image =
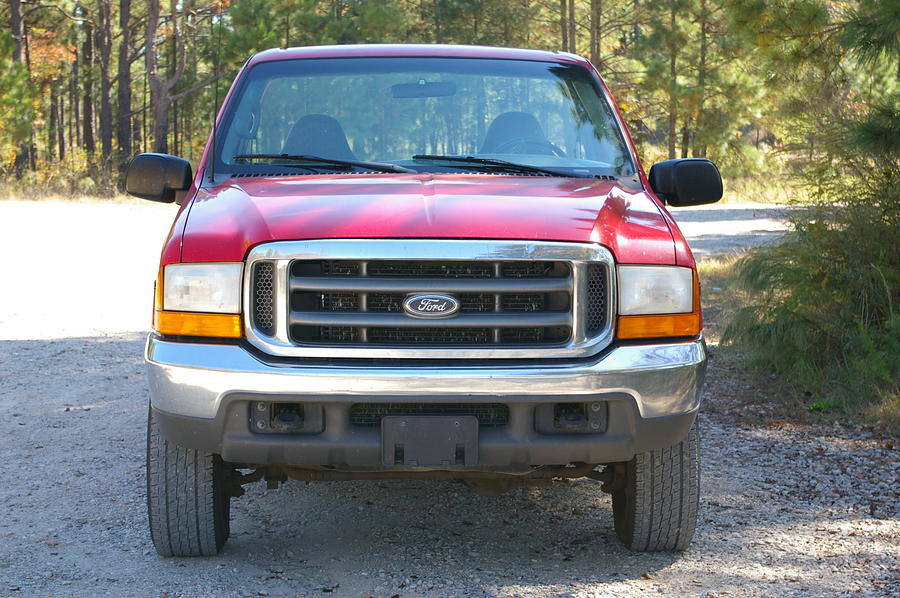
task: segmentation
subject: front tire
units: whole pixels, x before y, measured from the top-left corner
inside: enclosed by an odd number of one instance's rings
[[[615,529],[620,540],[629,549],[642,552],[667,551],[682,551],[688,547],[693,536],[698,516],[700,475],[699,434],[699,422],[695,421],[685,439],[672,447],[640,453],[624,465],[623,479],[618,481],[612,494]]]
[[[225,467],[220,456],[182,447],[168,441],[160,435],[158,424],[151,408],[148,417],[147,460],[147,506],[152,541],[158,553],[164,557],[179,556],[213,556],[219,553],[229,536],[230,499],[225,482]]]

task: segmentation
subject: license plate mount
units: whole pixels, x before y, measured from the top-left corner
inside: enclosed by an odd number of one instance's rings
[[[470,416],[386,416],[381,421],[382,462],[384,466],[433,467],[475,466],[478,461],[478,417]]]

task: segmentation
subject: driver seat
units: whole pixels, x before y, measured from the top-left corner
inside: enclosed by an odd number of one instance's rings
[[[537,119],[529,113],[518,111],[508,111],[497,116],[490,124],[480,150],[481,154],[499,153],[498,148],[502,148],[504,144],[517,139],[528,138],[535,138],[549,142],[546,137]]]
[[[293,125],[282,149],[282,153],[294,155],[313,155],[325,158],[331,158],[343,160],[357,160],[349,145],[345,134],[340,124],[335,118],[322,114],[310,114],[302,117]]]

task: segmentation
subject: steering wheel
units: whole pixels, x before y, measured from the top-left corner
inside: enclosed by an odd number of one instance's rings
[[[511,138],[500,143],[491,153],[536,154],[552,155],[558,157],[566,157],[565,152],[560,148],[554,144],[543,138],[534,136]]]

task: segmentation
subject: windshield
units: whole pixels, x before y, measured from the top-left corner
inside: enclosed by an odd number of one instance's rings
[[[297,156],[398,165],[420,172],[510,171],[510,167],[496,164],[500,161],[537,168],[564,176],[631,175],[636,171],[610,108],[591,73],[582,66],[538,61],[452,58],[393,57],[389,58],[299,59],[258,63],[247,72],[229,105],[217,133],[216,174],[271,173],[275,164],[278,172],[298,175],[351,169],[347,164],[297,161]],[[457,158],[472,156],[483,160],[462,161]],[[294,160],[278,159],[282,154],[294,156]]]

